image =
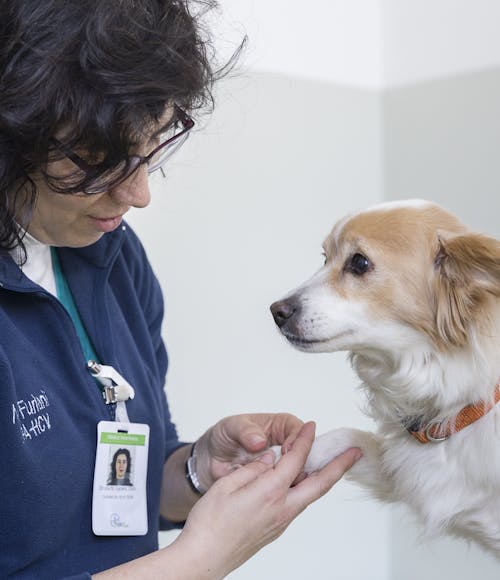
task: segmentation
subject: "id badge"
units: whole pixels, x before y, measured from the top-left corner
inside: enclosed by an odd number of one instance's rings
[[[102,421],[97,425],[97,447],[93,489],[92,516],[92,525],[94,534],[100,536],[136,536],[145,535],[148,530],[146,484],[148,460],[149,434],[149,426],[145,424]]]

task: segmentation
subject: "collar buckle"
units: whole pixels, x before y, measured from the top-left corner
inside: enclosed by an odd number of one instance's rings
[[[439,436],[435,436],[430,432],[434,430],[439,434],[439,427],[443,424],[438,421],[433,421],[428,424],[424,432],[426,437],[430,442],[434,443],[438,443],[447,440],[451,435],[450,431]]]

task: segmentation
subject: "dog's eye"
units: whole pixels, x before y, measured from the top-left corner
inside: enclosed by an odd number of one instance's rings
[[[345,265],[346,269],[356,275],[360,276],[366,273],[371,267],[371,263],[368,258],[363,255],[359,253],[356,253],[348,259]]]

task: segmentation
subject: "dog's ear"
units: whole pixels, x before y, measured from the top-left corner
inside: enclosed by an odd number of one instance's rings
[[[477,233],[467,233],[462,235],[446,236],[439,236],[438,247],[434,262],[436,273],[434,280],[435,313],[437,333],[440,340],[455,346],[463,346],[467,343],[469,329],[472,322],[479,313],[482,305],[493,296],[500,297],[500,242],[492,238]]]

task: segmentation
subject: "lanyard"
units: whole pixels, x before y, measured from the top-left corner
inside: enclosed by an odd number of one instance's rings
[[[72,294],[64,274],[55,248],[51,247],[51,256],[56,285],[57,296],[69,314],[74,324],[84,354],[87,360],[87,368],[94,378],[103,388],[102,394],[107,405],[116,404],[115,420],[122,422],[129,422],[125,401],[134,398],[134,389],[112,366],[102,365],[97,362],[97,355],[82,321]]]

